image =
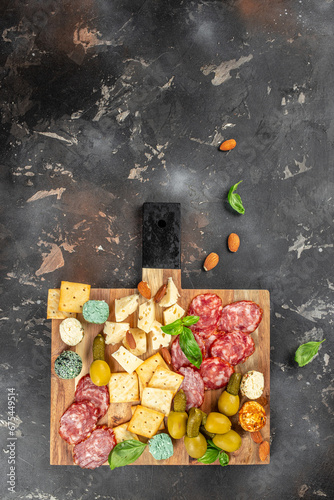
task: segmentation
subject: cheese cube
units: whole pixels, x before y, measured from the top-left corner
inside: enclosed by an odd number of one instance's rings
[[[167,309],[163,312],[164,320],[165,325],[172,323],[178,319],[180,319],[185,314],[185,310],[177,304],[175,304]]]
[[[137,309],[139,301],[139,296],[138,294],[134,294],[129,296],[118,299],[115,300],[115,314],[116,322],[120,322],[124,320],[125,319]]]
[[[126,337],[123,338],[123,345],[133,354],[137,356],[144,354],[147,350],[147,340],[146,333],[142,330],[138,328],[130,328],[129,330],[133,337],[136,343],[136,347],[133,349],[130,348],[126,339]]]
[[[174,283],[171,277],[168,278],[166,293],[165,295],[159,303],[159,306],[164,307],[169,307],[175,304],[180,296],[180,295],[177,288]]]
[[[146,302],[145,302],[139,306],[139,314],[137,326],[141,329],[145,331],[147,333],[149,333],[152,325],[155,319],[155,309],[154,300],[152,299]]]
[[[154,321],[151,327],[151,333],[152,347],[155,351],[156,350],[160,348],[160,346],[164,347],[168,347],[170,343],[171,339],[171,335],[165,334],[161,329],[162,324],[157,321]]]
[[[112,357],[119,363],[122,368],[130,374],[132,374],[143,362],[144,361],[140,359],[135,356],[122,346],[116,351],[116,352],[112,354]]]
[[[113,345],[118,343],[122,341],[130,327],[130,323],[119,323],[109,322],[107,320],[104,326],[103,333],[107,335],[106,336],[105,343]]]

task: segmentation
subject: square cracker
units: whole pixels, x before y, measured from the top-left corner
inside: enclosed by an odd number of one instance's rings
[[[165,428],[164,420],[163,420],[158,430],[164,430]],[[132,415],[133,415],[137,407],[138,406],[131,406],[131,411]],[[125,424],[128,425],[128,424],[129,423]]]
[[[120,372],[116,373],[112,373],[110,379],[109,383],[110,403],[120,403],[135,402],[139,401],[139,397],[138,378],[137,374],[134,372],[130,374],[126,372]]]
[[[123,441],[131,439],[138,440],[139,442],[139,439],[137,435],[133,433],[128,431],[127,429],[129,422],[125,423],[113,428],[117,444]]]
[[[162,357],[158,352],[152,356],[146,359],[136,370],[137,374],[144,389],[148,384],[152,376],[155,371],[159,366],[163,366],[164,368],[169,369],[167,365]]]
[[[67,312],[81,313],[84,303],[88,301],[90,296],[90,292],[91,286],[87,284],[76,283],[64,281],[61,282],[60,293],[59,310]]]
[[[129,423],[127,430],[134,433],[145,437],[150,438],[155,435],[159,428],[164,418],[164,414],[145,407],[141,405],[138,405]]]
[[[153,410],[160,412],[167,416],[169,415],[171,409],[171,405],[174,394],[172,390],[165,390],[156,388],[146,387],[143,392],[141,401],[142,405]]]
[[[58,310],[59,304],[60,293],[60,289],[49,289],[48,291],[47,310],[47,319],[65,319],[71,317],[76,317],[76,313],[70,312],[62,312]]]
[[[159,366],[154,373],[148,384],[148,387],[174,391],[173,392],[174,396],[182,383],[184,376],[181,375],[165,368]]]

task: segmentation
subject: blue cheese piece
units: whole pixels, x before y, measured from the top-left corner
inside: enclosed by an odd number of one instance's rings
[[[116,352],[112,354],[112,356],[120,365],[124,370],[130,374],[132,374],[143,362],[144,361],[134,355],[128,351],[125,347],[121,346]]]
[[[159,433],[149,440],[149,451],[153,457],[157,460],[162,460],[170,458],[173,454],[174,450],[173,449],[173,444],[171,439],[169,435],[165,433]]]
[[[152,323],[151,330],[151,335],[152,347],[155,351],[156,350],[160,348],[160,346],[164,347],[168,347],[170,343],[171,339],[171,335],[165,334],[161,329],[161,323],[156,320]]]
[[[152,325],[155,320],[155,309],[154,300],[152,299],[146,302],[145,302],[139,306],[139,314],[137,326],[144,331],[144,332],[149,333]]]
[[[139,300],[139,294],[134,294],[129,296],[118,299],[115,300],[115,314],[116,322],[121,322],[124,320],[138,308]]]
[[[107,320],[104,326],[103,332],[106,336],[105,343],[113,345],[123,341],[127,331],[128,331],[130,327],[130,323],[121,323],[109,322]]]
[[[177,320],[184,316],[185,312],[185,311],[182,307],[177,304],[174,304],[174,305],[170,307],[163,312],[165,326]]]

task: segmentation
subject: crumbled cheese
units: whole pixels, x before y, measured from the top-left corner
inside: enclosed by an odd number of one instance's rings
[[[243,376],[240,387],[240,391],[242,395],[252,400],[259,398],[262,395],[264,387],[264,377],[262,373],[253,370],[248,372]]]

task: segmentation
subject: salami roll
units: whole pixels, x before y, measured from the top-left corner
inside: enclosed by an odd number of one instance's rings
[[[226,361],[218,357],[212,357],[204,360],[201,365],[200,370],[200,374],[204,382],[205,390],[213,390],[222,388],[226,386],[234,370],[233,366]]]
[[[89,373],[79,380],[75,393],[75,401],[79,402],[84,400],[92,403],[98,410],[98,419],[102,418],[106,414],[109,407],[109,403],[110,399],[108,386],[97,386],[92,382]]]
[[[176,336],[171,345],[170,351],[171,355],[172,365],[177,372],[181,367],[193,366],[187,358],[183,352],[180,346],[179,340],[179,336]],[[194,337],[199,346],[202,353],[203,360],[204,359],[206,350],[205,349],[205,342],[198,334],[194,333]]]
[[[253,354],[255,350],[255,342],[249,334],[238,332],[231,332],[224,334],[213,343],[211,347],[211,356],[223,359],[233,366],[245,362],[247,358]]]
[[[83,401],[81,402],[75,402],[65,411],[60,420],[60,424],[59,433],[62,438],[63,439],[70,444],[77,444],[84,440],[95,429],[98,418],[98,410],[90,401]]]
[[[215,294],[208,293],[206,294],[197,295],[191,302],[188,311],[187,315],[199,316],[199,321],[195,324],[190,327],[193,332],[199,332],[201,336],[206,336],[214,330],[217,326],[219,319],[221,315],[222,307],[222,302],[219,296]]]
[[[116,439],[113,430],[105,426],[98,426],[89,437],[74,447],[73,452],[73,457],[74,463],[78,465],[82,468],[90,469],[94,469],[104,464],[108,459],[109,453],[116,445]]]
[[[192,407],[199,407],[203,404],[205,391],[204,384],[203,380],[199,372],[190,367],[183,367],[178,370],[184,377],[184,378],[180,387],[184,392],[186,396],[187,400],[186,407],[186,412]]]
[[[220,319],[218,325],[218,330],[229,332],[237,331],[249,334],[255,331],[262,319],[263,312],[259,305],[251,301],[237,301],[239,302],[234,302],[223,307]]]

